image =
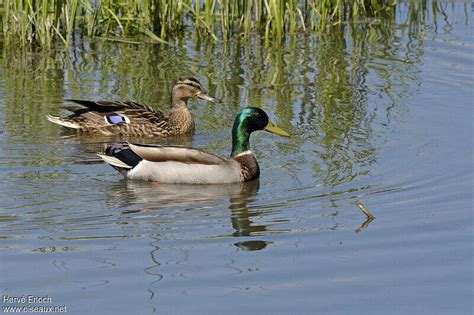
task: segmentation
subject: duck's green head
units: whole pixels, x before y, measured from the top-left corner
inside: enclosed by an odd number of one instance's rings
[[[254,107],[245,107],[237,116],[234,122],[232,133],[233,143],[231,156],[234,156],[247,150],[249,150],[249,143],[248,143],[250,135],[253,131],[263,130],[289,138],[289,134],[280,128],[274,125],[269,119],[267,114],[262,109]]]

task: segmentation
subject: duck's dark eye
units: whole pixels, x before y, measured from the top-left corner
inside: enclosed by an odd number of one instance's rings
[[[122,116],[117,114],[111,114],[113,115],[106,116],[106,120],[111,124],[115,124],[126,123],[125,117]]]

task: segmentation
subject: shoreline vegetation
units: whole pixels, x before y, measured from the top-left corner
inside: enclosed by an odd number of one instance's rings
[[[266,43],[281,45],[286,36],[291,36],[298,32],[325,32],[332,28],[346,24],[380,25],[394,22],[399,6],[403,6],[405,18],[410,21],[417,21],[427,19],[428,10],[435,14],[442,13],[449,3],[432,0],[401,2],[394,0],[162,0],[124,0],[120,1],[108,0],[0,0],[1,6],[0,16],[4,45],[8,46],[50,49],[55,48],[58,43],[67,48],[76,37],[99,38],[121,42],[136,43],[148,42],[170,44],[172,40],[181,36],[186,32],[193,31],[199,38],[217,41],[225,41],[236,36],[244,37],[257,33],[264,37]]]

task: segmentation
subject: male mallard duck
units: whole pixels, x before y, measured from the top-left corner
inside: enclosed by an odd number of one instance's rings
[[[198,98],[213,102],[220,101],[206,93],[197,79],[191,78],[180,78],[175,84],[172,89],[172,107],[167,115],[158,110],[150,106],[143,104],[139,104],[132,101],[102,101],[68,100],[80,105],[64,107],[74,113],[67,117],[63,117],[47,115],[47,119],[52,122],[71,129],[75,129],[80,132],[95,134],[100,134],[108,136],[115,135],[150,136],[163,136],[185,134],[192,132],[194,129],[194,124],[192,116],[187,107],[187,100],[190,98]]]
[[[253,107],[247,107],[241,111],[235,119],[232,131],[232,152],[229,159],[197,149],[184,147],[170,146],[155,146],[124,143],[115,143],[107,147],[104,154],[98,154],[104,161],[114,167],[127,178],[155,181],[165,183],[200,184],[219,184],[251,181],[258,178],[260,173],[258,163],[255,157],[249,149],[249,138],[251,133],[258,130],[265,130],[283,136],[290,136],[285,131],[275,126],[269,119],[267,115],[263,110]]]

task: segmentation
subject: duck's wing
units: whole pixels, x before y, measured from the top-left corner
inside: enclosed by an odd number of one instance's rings
[[[67,100],[83,106],[83,108],[79,108],[71,111],[77,116],[84,116],[92,112],[92,115],[106,116],[110,116],[109,123],[114,124],[119,119],[114,119],[115,115],[125,116],[128,119],[123,119],[123,123],[156,123],[166,119],[165,114],[159,110],[147,104],[141,104],[130,100],[122,101],[98,101],[76,100]]]
[[[72,102],[81,105],[81,107],[77,107],[67,106],[63,107],[75,113],[85,110],[94,111],[99,112],[106,113],[121,109],[127,106],[128,101],[124,102],[120,101],[92,101],[86,100],[70,99],[66,99],[67,102]]]
[[[113,127],[117,125],[128,124],[155,124],[161,128],[166,129],[168,123],[166,115],[159,110],[152,107],[146,104],[142,104],[131,101],[99,101],[77,100],[70,99],[66,101],[78,104],[74,105],[64,106],[64,108],[74,113],[67,117],[63,117],[48,115],[48,120],[69,128],[77,129],[82,128],[106,128]],[[104,129],[104,132],[108,131]]]
[[[162,162],[173,161],[191,164],[218,165],[226,163],[227,159],[221,156],[198,149],[175,146],[158,146],[135,144],[128,143],[128,145],[133,152],[145,160],[153,162]]]

